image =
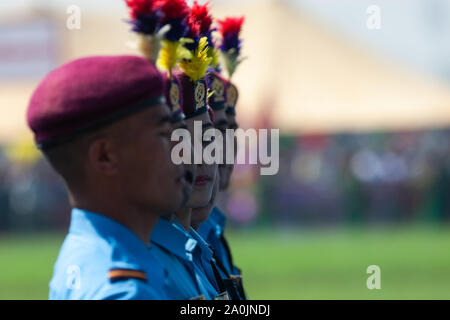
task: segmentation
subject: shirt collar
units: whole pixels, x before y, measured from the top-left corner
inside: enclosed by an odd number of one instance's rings
[[[152,242],[174,254],[178,257],[184,260],[191,260],[188,253],[194,250],[197,244],[197,242],[192,239],[187,232],[183,232],[176,224],[178,223],[175,219],[173,223],[164,218],[160,218],[152,232],[151,238],[151,242]]]
[[[193,238],[194,239],[198,242],[199,246],[200,247],[202,256],[208,261],[213,257],[213,253],[209,245],[201,236],[198,232],[197,232],[191,227],[190,229],[190,233]]]
[[[220,238],[223,234],[226,223],[226,216],[216,207],[214,207],[211,213],[206,221],[200,224],[198,231],[198,233],[206,239],[210,239],[210,237]]]
[[[209,239],[210,235],[215,233],[216,227],[215,229],[215,224],[212,220],[208,219],[200,224],[198,231],[198,233],[202,235],[205,239]]]
[[[92,212],[76,208],[72,208],[71,219],[69,233],[77,236],[101,238],[108,242],[113,249],[111,258],[113,267],[147,269],[150,262],[154,258],[149,253],[148,248],[131,230],[122,224],[102,214]]]
[[[222,230],[222,233],[226,226],[226,217],[224,213],[217,207],[214,207],[210,215],[210,219],[216,223]]]

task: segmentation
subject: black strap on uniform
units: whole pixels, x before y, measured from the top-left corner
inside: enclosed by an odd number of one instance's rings
[[[228,293],[229,293],[231,300],[236,300],[234,301],[241,300],[242,300],[239,294],[239,290],[236,285],[236,283],[233,279],[229,278],[225,278],[227,279],[223,279],[223,281]]]
[[[213,261],[214,260],[210,260],[210,263],[213,270],[214,274],[215,277],[219,287],[220,293],[227,292],[232,300],[241,300],[239,295],[238,293],[238,289],[235,285],[235,283],[232,279],[226,278],[228,279],[224,279],[221,277],[216,265]]]
[[[236,267],[235,267],[233,261],[230,248],[226,239],[222,232],[221,236],[221,240],[224,247],[225,248],[229,263],[230,263],[231,268],[237,268],[239,271],[241,270]],[[239,293],[242,297],[242,299],[246,300],[246,296],[245,291],[243,287],[242,278],[240,282],[237,286],[237,288]],[[230,278],[230,274],[226,273],[228,278]],[[223,268],[223,264],[221,262],[221,264]]]
[[[238,275],[240,276],[232,276],[231,279],[233,279],[235,282],[235,284],[239,293],[239,294],[242,298],[242,300],[247,300],[244,288],[243,289],[243,285],[242,276]]]
[[[220,293],[226,291],[225,284],[224,286],[223,280],[220,275],[219,271],[218,271],[216,266],[213,260],[208,261],[210,262],[212,268],[217,284],[218,284]]]
[[[213,258],[215,259],[217,266],[226,276],[228,278],[230,278],[230,274],[229,273],[226,269],[221,260],[217,255],[215,251],[211,245],[208,245],[209,249],[211,250],[213,254]]]

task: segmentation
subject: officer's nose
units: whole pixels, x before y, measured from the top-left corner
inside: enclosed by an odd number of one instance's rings
[[[193,183],[197,177],[198,167],[195,163],[194,165],[194,149],[192,143],[190,147],[191,149],[191,155],[189,163],[184,164],[185,169],[191,176],[191,180],[188,182]]]
[[[197,176],[197,165],[193,164],[186,164],[184,165],[185,171],[185,177],[187,182],[191,184],[193,184]]]

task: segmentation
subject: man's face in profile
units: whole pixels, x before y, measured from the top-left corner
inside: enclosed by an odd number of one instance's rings
[[[171,152],[172,144],[170,140],[173,128],[170,122],[171,116],[168,106],[164,104],[160,104],[151,107],[126,119],[127,123],[124,127],[127,132],[122,132],[125,138],[118,153],[120,160],[120,173],[124,189],[134,201],[145,207],[156,209],[161,213],[172,212],[179,209],[186,197],[189,187],[186,178],[185,170],[183,165],[175,165],[171,159]]]

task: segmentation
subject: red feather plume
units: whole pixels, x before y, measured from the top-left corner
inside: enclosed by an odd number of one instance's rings
[[[190,38],[196,38],[200,36],[200,25],[198,24],[193,20],[189,18],[186,22],[189,28],[189,34],[188,34]]]
[[[157,7],[159,7],[164,14],[164,21],[170,20],[173,19],[182,19],[186,18],[189,14],[189,8],[185,0],[156,0],[155,2]]]
[[[192,6],[190,13],[188,22],[190,26],[196,25],[199,32],[203,35],[207,33],[210,29],[213,21],[212,15],[210,13],[210,9],[208,8],[209,2],[207,2],[203,5],[198,4],[195,0]]]
[[[149,14],[154,12],[157,8],[156,3],[158,1],[152,0],[125,0],[126,4],[129,8],[132,19],[135,19],[138,14]]]
[[[241,18],[235,17],[229,17],[223,20],[218,20],[219,28],[218,28],[223,38],[225,38],[230,35],[234,34],[236,35],[240,33],[242,25],[244,21],[244,17],[239,17]]]

